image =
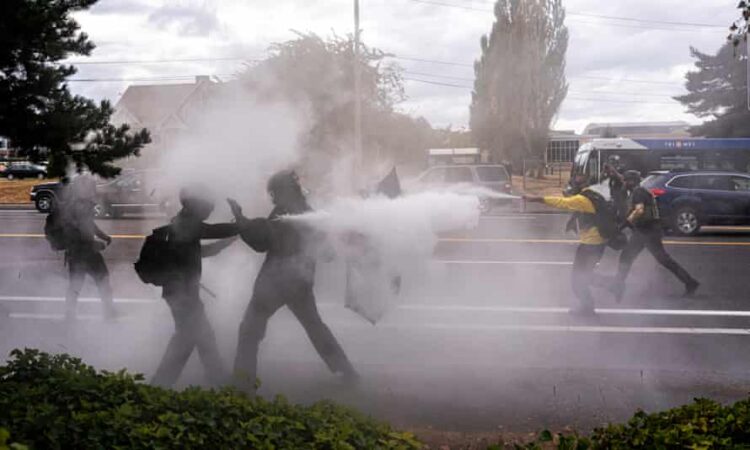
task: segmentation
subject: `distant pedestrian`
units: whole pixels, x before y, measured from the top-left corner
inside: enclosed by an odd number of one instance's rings
[[[112,238],[101,230],[95,222],[96,190],[96,183],[93,177],[86,175],[80,175],[71,181],[65,189],[65,193],[52,212],[59,228],[60,248],[65,250],[65,261],[68,267],[69,280],[65,301],[65,320],[75,320],[77,313],[77,302],[87,274],[96,282],[104,309],[104,314],[107,319],[114,319],[119,315],[114,305],[108,269],[101,252],[112,242]],[[44,232],[49,235],[47,225]]]
[[[240,387],[254,394],[257,375],[257,361],[259,346],[265,335],[269,319],[283,306],[287,306],[303,326],[314,347],[332,372],[342,374],[346,380],[356,380],[358,376],[330,329],[324,324],[317,309],[313,288],[316,268],[316,249],[320,244],[322,237],[302,224],[287,220],[281,220],[284,216],[301,214],[311,211],[297,177],[293,171],[283,171],[272,176],[268,183],[268,191],[275,206],[268,219],[248,220],[240,214],[236,218],[243,228],[241,237],[252,249],[268,253],[255,282],[252,298],[240,326],[238,346],[234,369]]]
[[[658,206],[653,194],[647,189],[641,186],[641,172],[630,170],[623,175],[625,186],[629,194],[628,198],[629,210],[626,220],[627,225],[632,228],[633,234],[620,257],[616,284],[613,290],[617,301],[621,301],[625,291],[625,282],[633,263],[643,249],[646,248],[662,266],[666,268],[680,280],[685,286],[685,295],[690,297],[698,288],[700,283],[694,278],[666,252],[663,243],[663,233]]]
[[[194,185],[180,191],[181,210],[166,228],[169,260],[163,263],[170,268],[170,279],[163,283],[162,295],[170,308],[175,324],[175,332],[171,338],[161,362],[152,379],[152,384],[168,387],[175,383],[192,353],[196,349],[212,383],[218,385],[228,381],[229,377],[219,353],[214,333],[206,315],[203,303],[200,296],[202,265],[201,258],[205,256],[213,256],[230,242],[225,241],[201,247],[201,239],[221,239],[233,237],[238,234],[238,226],[234,223],[208,224],[204,223],[214,209],[213,200],[207,195],[208,189],[204,186]]]
[[[603,228],[601,216],[602,211],[597,211],[596,204],[603,205],[605,200],[599,194],[588,188],[588,183],[585,175],[578,174],[574,177],[566,190],[567,196],[563,197],[550,196],[544,197],[524,195],[525,201],[543,203],[556,208],[574,212],[571,225],[578,231],[580,241],[575,254],[572,273],[572,289],[579,301],[579,306],[570,311],[575,314],[591,315],[595,313],[593,296],[590,290],[591,286],[609,288],[613,285],[611,278],[596,273],[595,268],[602,257],[609,239],[604,237],[601,228]],[[607,224],[606,229],[616,228],[616,224],[612,216],[611,224]]]
[[[608,180],[611,199],[615,207],[617,214],[618,222],[624,223],[627,217],[628,211],[628,195],[623,176],[614,165],[605,164],[603,168],[604,175]]]

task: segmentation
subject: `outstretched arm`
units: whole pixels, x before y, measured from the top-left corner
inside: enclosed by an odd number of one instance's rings
[[[201,245],[201,256],[205,258],[206,257],[210,257],[218,255],[222,251],[228,247],[236,241],[236,237],[231,237],[233,238],[226,239],[209,244]]]
[[[539,203],[543,203],[555,208],[565,210],[576,212],[590,213],[594,213],[595,211],[593,204],[589,199],[581,195],[576,195],[569,197],[564,197],[546,196],[546,197],[527,195],[522,196],[526,201]]]
[[[239,227],[237,223],[220,223],[218,224],[202,224],[201,229],[200,239],[223,239],[235,236],[239,233]]]
[[[112,238],[100,229],[96,223],[94,223],[94,228],[95,236],[105,242],[106,242],[108,246],[111,242]]]

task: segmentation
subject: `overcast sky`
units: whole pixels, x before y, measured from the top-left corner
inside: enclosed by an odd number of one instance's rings
[[[571,34],[567,58],[567,75],[571,86],[554,128],[581,130],[588,122],[697,120],[669,97],[683,92],[684,73],[692,68],[689,46],[713,53],[725,42],[726,26],[734,20],[736,0],[622,0],[606,2],[601,0],[563,0],[568,13],[567,23]],[[128,61],[221,58],[262,58],[269,44],[294,38],[293,30],[312,31],[322,35],[351,33],[353,27],[352,0],[102,0],[91,10],[76,16],[98,47],[88,61]],[[386,0],[360,0],[363,38],[367,44],[408,59],[396,60],[405,70],[407,100],[400,106],[403,111],[425,117],[436,126],[466,127],[473,74],[471,64],[479,53],[479,37],[490,30],[493,20],[491,0]],[[130,82],[101,80],[165,78],[162,82],[180,82],[169,78],[205,74],[227,77],[243,67],[239,60],[157,63],[81,64],[75,78],[99,80],[71,83],[75,92],[95,98],[117,99]],[[455,63],[451,65],[414,61],[413,58]],[[674,25],[660,22],[677,22],[691,25]],[[449,85],[429,84],[424,81]]]

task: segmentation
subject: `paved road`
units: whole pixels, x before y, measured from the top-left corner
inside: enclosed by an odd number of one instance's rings
[[[568,315],[567,308],[575,303],[568,287],[575,237],[562,233],[567,216],[544,214],[510,214],[484,218],[477,229],[441,237],[433,258],[405,273],[403,296],[375,328],[342,306],[343,270],[339,263],[321,265],[317,293],[323,316],[365,376],[360,388],[346,389],[329,376],[291,315],[283,311],[272,321],[261,359],[264,394],[285,393],[302,402],[330,396],[404,425],[491,430],[499,426],[534,429],[543,426],[577,425],[585,428],[626,417],[637,407],[654,409],[682,403],[702,394],[725,401],[743,397],[749,385],[750,314],[746,294],[750,279],[744,274],[750,262],[750,233],[742,229],[713,229],[694,239],[669,239],[668,250],[704,283],[699,295],[692,299],[680,298],[681,287],[645,253],[637,262],[625,301],[617,305],[606,292],[599,292],[599,318],[585,321]],[[66,278],[61,256],[51,252],[41,234],[44,217],[32,211],[0,211],[0,302],[12,311],[12,319],[0,324],[0,353],[21,345],[74,353],[103,368],[126,367],[149,374],[154,369],[170,333],[170,318],[155,289],[139,284],[131,269],[144,234],[165,219],[101,221],[101,227],[118,238],[106,252],[119,305],[128,315],[115,324],[100,321],[98,302],[93,297],[81,301],[81,320],[72,328],[59,321]],[[217,299],[205,298],[225,356],[233,355],[237,323],[248,298],[259,259],[239,244],[206,265],[206,284],[219,295]],[[202,371],[197,361],[191,361],[182,383],[203,383]],[[609,251],[599,270],[612,273],[617,256]],[[88,286],[83,297],[92,297],[97,293]]]

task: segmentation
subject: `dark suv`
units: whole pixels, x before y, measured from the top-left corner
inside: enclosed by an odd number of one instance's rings
[[[686,235],[696,235],[703,225],[750,225],[750,174],[745,173],[710,171],[700,171],[696,172],[653,172],[641,184],[651,191],[657,199],[660,214],[665,226],[677,234]]]
[[[102,218],[108,217],[117,218],[124,213],[161,212],[171,213],[173,209],[168,196],[156,186],[155,181],[159,178],[157,172],[151,171],[144,171],[124,170],[122,174],[113,180],[107,180],[97,183],[95,212],[97,217]],[[31,199],[35,204],[38,211],[45,213],[49,212],[59,195],[61,183],[44,183],[33,187],[31,193]]]

